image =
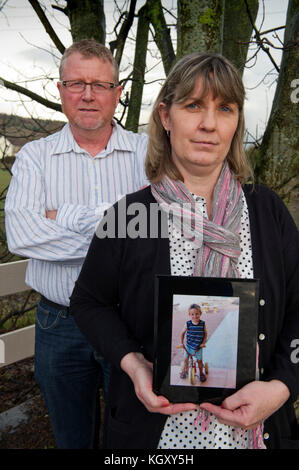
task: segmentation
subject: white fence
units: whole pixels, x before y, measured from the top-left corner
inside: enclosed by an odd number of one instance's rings
[[[35,326],[33,325],[0,335],[0,367],[5,366],[34,355]],[[0,264],[0,296],[8,295],[25,291],[30,288],[25,283],[25,273],[28,261],[24,260],[4,264]]]

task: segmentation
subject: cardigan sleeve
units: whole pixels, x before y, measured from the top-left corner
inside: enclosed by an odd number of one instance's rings
[[[281,239],[285,287],[285,295],[284,300],[285,308],[281,330],[278,338],[278,342],[273,361],[273,370],[272,377],[280,379],[289,387],[293,401],[299,393],[299,355],[294,356],[294,345],[299,341],[299,232],[293,220],[284,205],[281,203],[280,216]],[[282,290],[284,286],[279,286]]]
[[[293,400],[297,398],[299,391],[299,354],[294,349],[295,344],[298,348],[299,332],[299,237],[298,230],[287,208],[276,193],[264,187],[260,187],[254,206],[253,230],[256,243],[259,247],[258,252],[261,278],[262,288],[262,296],[265,301],[265,305],[260,307],[259,314],[260,333],[266,333],[258,336],[261,356],[261,366],[264,371],[263,379],[268,380],[275,379],[280,380],[288,386]]]
[[[99,352],[110,362],[115,366],[119,368],[121,359],[129,352],[139,352],[141,348],[131,332],[127,324],[121,316],[119,292],[119,285],[121,274],[121,265],[122,247],[126,240],[113,236],[98,238],[98,229],[93,238],[79,276],[70,299],[70,311],[83,334],[95,350]],[[99,230],[103,229],[109,218],[109,212],[114,211],[116,205],[107,210],[108,217],[104,218],[99,226]]]

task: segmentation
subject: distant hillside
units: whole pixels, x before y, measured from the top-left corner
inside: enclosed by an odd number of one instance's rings
[[[49,135],[61,129],[65,125],[65,121],[56,121],[40,119],[26,118],[20,116],[8,115],[0,113],[0,137],[3,136],[15,147],[20,148],[27,142]]]

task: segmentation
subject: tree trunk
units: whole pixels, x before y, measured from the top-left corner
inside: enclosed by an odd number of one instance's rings
[[[42,24],[45,30],[61,54],[65,53],[64,52],[65,48],[48,19],[43,9],[40,4],[37,0],[29,0],[29,2],[36,13]]]
[[[106,24],[104,11],[103,0],[68,0],[66,9],[65,10],[69,18],[72,37],[74,42],[84,39],[93,39],[105,45],[106,33]]]
[[[137,0],[130,0],[130,7],[128,12],[126,12],[125,20],[123,22],[120,31],[116,40],[111,42],[110,43],[110,49],[113,54],[116,48],[116,52],[114,56],[116,61],[119,67],[122,58],[123,52],[125,45],[129,32],[134,20],[135,10]]]
[[[168,75],[171,67],[175,60],[175,52],[174,52],[169,28],[167,26],[163,12],[161,0],[147,0],[148,10],[148,14],[155,31],[155,36],[154,38],[158,48],[160,51],[163,63],[165,74]]]
[[[220,52],[222,20],[223,4],[224,0],[178,0],[177,43],[177,59],[187,54],[199,51]]]
[[[149,25],[149,20],[147,8],[146,4],[138,11],[138,20],[135,52],[132,83],[129,105],[126,123],[126,129],[136,132],[138,131],[138,126],[142,99],[146,61],[148,39]]]
[[[242,77],[248,50],[249,44],[252,33],[253,27],[249,18],[244,0],[225,0],[224,7],[223,28],[221,53],[230,60],[237,67]],[[247,0],[247,3],[250,10],[252,20],[255,22],[259,5],[259,0]]]
[[[257,179],[277,191],[287,204],[299,227],[299,147],[298,128],[299,116],[298,95],[299,85],[298,81],[299,57],[299,0],[289,0],[284,41],[284,47],[279,76],[270,116],[266,130],[264,134],[257,161],[256,173]],[[297,86],[297,90],[293,86]]]

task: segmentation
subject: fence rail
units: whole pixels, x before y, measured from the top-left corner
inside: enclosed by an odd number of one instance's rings
[[[33,325],[0,335],[0,367],[2,367],[13,363],[34,356],[35,325]],[[4,264],[0,264],[0,296],[8,295],[25,291],[29,289],[25,282],[25,274],[28,260],[23,260]]]

